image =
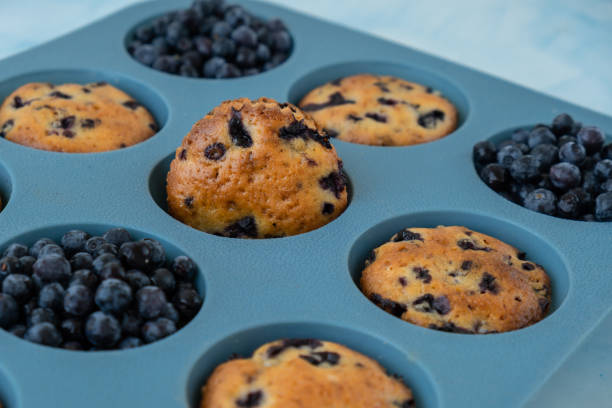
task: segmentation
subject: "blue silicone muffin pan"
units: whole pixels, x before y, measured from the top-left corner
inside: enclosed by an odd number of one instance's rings
[[[157,135],[135,146],[111,152],[91,154],[65,154],[35,150],[0,139],[0,193],[6,206],[0,213],[0,250],[15,241],[31,244],[41,236],[56,238],[75,226],[96,234],[112,226],[126,227],[136,238],[155,237],[165,245],[170,256],[185,254],[193,258],[201,270],[196,282],[205,299],[201,311],[188,326],[164,340],[131,351],[73,352],[31,344],[0,330],[0,398],[7,408],[52,407],[72,408],[135,407],[197,408],[201,387],[214,367],[235,353],[247,355],[264,342],[287,337],[312,337],[339,342],[376,359],[390,372],[400,375],[414,391],[418,408],[510,407],[528,406],[536,394],[542,407],[548,405],[541,393],[548,386],[550,396],[572,391],[546,385],[574,354],[586,360],[598,352],[608,364],[599,365],[600,376],[576,376],[565,384],[594,389],[583,407],[600,400],[612,404],[611,353],[601,353],[601,347],[610,347],[610,319],[612,308],[612,223],[571,221],[536,213],[509,202],[481,182],[472,163],[472,145],[479,140],[501,136],[506,130],[550,120],[563,111],[580,121],[612,132],[611,118],[532,91],[427,54],[278,7],[253,1],[236,1],[263,18],[281,17],[295,39],[291,57],[277,68],[255,76],[226,80],[190,79],[155,71],[138,63],[126,52],[125,41],[135,26],[165,12],[189,6],[188,1],[159,1],[135,5],[71,34],[0,62],[0,96],[2,100],[19,86],[35,80],[54,83],[106,81],[128,92],[154,114],[161,128]],[[403,147],[374,147],[333,141],[350,179],[352,196],[349,207],[338,219],[314,231],[286,238],[261,240],[230,239],[202,233],[175,220],[165,210],[165,177],[176,149],[193,124],[221,101],[238,97],[266,97],[297,103],[308,90],[331,79],[363,72],[393,75],[437,88],[459,109],[459,128],[449,136],[429,144]],[[496,237],[526,251],[530,259],[545,266],[554,286],[550,316],[527,328],[502,334],[466,335],[435,331],[409,324],[381,310],[362,295],[356,284],[367,253],[404,227],[432,227],[440,224],[465,226]],[[600,346],[582,347],[586,340]],[[598,332],[599,343],[588,336]]]

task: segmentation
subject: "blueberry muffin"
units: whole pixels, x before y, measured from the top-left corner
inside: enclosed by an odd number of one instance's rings
[[[326,129],[329,135],[348,142],[370,145],[394,146],[411,145],[429,142],[444,137],[457,128],[457,112],[454,106],[436,91],[428,87],[391,76],[384,76],[368,74],[360,74],[335,80],[312,90],[303,98],[299,105],[304,111],[310,114],[319,125]]]
[[[270,408],[373,408],[411,408],[415,406],[411,390],[396,377],[389,376],[377,362],[365,356],[339,344],[311,339],[287,339],[265,344],[256,350],[252,358],[231,360],[217,367],[202,390],[201,408],[224,408],[247,407]]]
[[[435,228],[410,228],[395,234],[390,241],[373,250],[361,275],[361,290],[373,302],[386,311],[411,323],[429,328],[460,333],[491,333],[515,330],[533,324],[546,316],[551,299],[551,286],[549,278],[541,266],[526,260],[526,255],[515,248],[496,239],[460,226],[439,227]]]
[[[153,117],[143,106],[126,93],[104,82],[83,85],[77,84],[54,85],[49,83],[29,83],[20,87],[7,97],[0,108],[0,136],[19,144],[38,149],[61,152],[78,153],[108,151],[130,146],[146,140],[156,133],[158,127]]]
[[[178,149],[167,177],[167,195],[169,212],[180,221],[202,231],[230,237],[249,238],[264,238],[294,235],[318,228],[339,216],[347,206],[347,190],[341,162],[328,138],[313,120],[293,105],[264,98],[253,100],[243,98],[224,102],[195,124]]]

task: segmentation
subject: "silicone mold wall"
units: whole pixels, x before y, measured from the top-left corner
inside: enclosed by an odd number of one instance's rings
[[[133,60],[124,48],[125,38],[136,25],[169,10],[188,6],[188,2],[157,2],[136,5],[83,29],[0,63],[0,99],[27,81],[75,82],[106,81],[127,91],[151,110],[162,128],[153,138],[130,148],[99,154],[64,154],[32,150],[0,138],[0,194],[7,207],[0,214],[0,250],[16,240],[29,244],[46,233],[54,238],[72,226],[83,226],[95,232],[106,226],[123,226],[142,236],[155,236],[174,251],[192,256],[200,268],[199,284],[206,297],[201,311],[185,329],[157,343],[129,351],[73,352],[33,345],[0,330],[0,397],[9,408],[48,406],[101,408],[111,406],[196,407],[201,386],[214,367],[234,353],[248,354],[264,342],[283,337],[311,337],[339,341],[378,360],[388,371],[401,375],[414,390],[418,407],[516,407],[528,400],[610,309],[612,224],[569,221],[538,214],[508,202],[485,186],[474,171],[471,154],[472,144],[519,125],[547,121],[562,111],[612,132],[612,119],[407,48],[263,3],[238,0],[258,16],[283,18],[294,37],[293,55],[280,67],[256,76],[227,80],[189,79],[154,71]],[[352,200],[347,210],[335,221],[315,231],[293,237],[265,240],[237,240],[202,233],[178,222],[165,212],[165,177],[172,155],[194,122],[223,100],[239,97],[268,97],[296,102],[312,87],[335,78],[361,72],[390,74],[437,88],[460,110],[460,126],[454,133],[436,142],[416,146],[389,148],[364,146],[333,141],[352,181]],[[462,335],[435,331],[408,324],[379,309],[361,294],[355,284],[367,253],[403,227],[459,224],[490,234],[520,248],[549,271],[553,284],[553,311],[545,320],[522,330],[496,335]]]

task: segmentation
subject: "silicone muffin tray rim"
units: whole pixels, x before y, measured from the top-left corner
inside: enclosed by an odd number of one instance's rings
[[[66,407],[140,406],[197,407],[200,387],[213,368],[235,352],[247,355],[264,342],[283,337],[313,337],[340,342],[379,361],[388,371],[401,375],[414,391],[418,407],[519,406],[527,401],[612,309],[605,295],[612,290],[608,252],[612,239],[612,224],[570,221],[535,213],[509,202],[486,187],[475,173],[471,156],[472,144],[510,128],[545,121],[565,111],[584,123],[595,124],[610,132],[611,118],[406,47],[262,2],[235,1],[259,16],[284,19],[294,39],[293,53],[283,65],[259,75],[229,80],[189,79],[158,72],[137,63],[125,50],[125,38],[135,26],[166,11],[186,7],[190,3],[157,1],[133,6],[61,38],[0,62],[0,98],[29,81],[72,82],[106,81],[125,90],[151,110],[162,128],[156,136],[135,146],[111,152],[91,154],[67,154],[37,151],[0,139],[0,193],[7,205],[0,214],[0,250],[16,240],[29,244],[44,234],[56,238],[68,229],[81,226],[95,233],[112,226],[125,226],[138,237],[151,236],[170,246],[170,255],[183,253],[194,258],[200,269],[198,285],[204,296],[203,308],[190,324],[171,337],[133,351],[73,352],[33,345],[0,330],[0,398],[10,408],[50,405]],[[448,137],[423,145],[391,148],[356,145],[333,140],[352,183],[352,200],[345,213],[328,225],[303,235],[269,240],[236,240],[202,233],[176,221],[164,211],[164,181],[169,162],[191,125],[223,100],[244,96],[254,98],[262,96],[296,103],[310,88],[338,77],[362,72],[396,75],[440,89],[460,110],[460,127]],[[503,334],[465,335],[435,331],[408,324],[382,311],[360,293],[355,283],[367,253],[403,227],[461,225],[492,235],[528,253],[528,258],[543,265],[551,276],[553,288],[552,313],[532,327]]]

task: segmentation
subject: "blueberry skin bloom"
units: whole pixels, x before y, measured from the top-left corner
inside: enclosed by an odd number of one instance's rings
[[[109,348],[115,345],[121,337],[121,327],[116,318],[111,315],[99,311],[91,314],[87,320],[85,331],[87,339],[94,345],[101,348]]]
[[[525,207],[531,210],[550,215],[554,215],[556,208],[556,196],[549,190],[540,188],[535,190],[534,190],[527,195],[525,199]]]

